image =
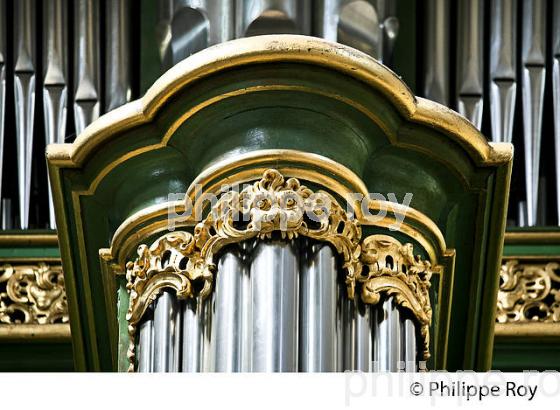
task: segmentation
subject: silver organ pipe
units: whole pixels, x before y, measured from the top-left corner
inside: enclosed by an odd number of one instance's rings
[[[248,1],[236,2],[235,33],[237,38],[241,37],[266,34],[298,34],[311,35],[311,0],[246,0]]]
[[[340,294],[338,289],[336,256],[330,246],[322,244],[308,246],[303,252],[306,257],[301,258],[300,283],[300,371],[309,372],[337,371],[337,307]]]
[[[179,372],[179,345],[180,339],[179,326],[181,315],[179,307],[179,303],[173,293],[165,290],[155,303],[153,327],[154,337],[154,357],[153,372]]]
[[[251,308],[251,304],[241,304],[240,301],[245,300],[243,293],[244,289],[243,284],[244,277],[247,276],[247,269],[239,250],[230,250],[223,254],[219,262],[214,297],[214,303],[212,339],[212,352],[213,370],[220,372],[237,372],[242,371],[243,355],[242,347],[246,342],[243,338],[243,319],[247,317],[244,311]]]
[[[394,372],[399,370],[399,365],[403,360],[402,354],[401,323],[399,309],[395,302],[393,297],[388,297],[382,304],[371,308],[375,311],[374,330],[374,361],[377,366],[377,371],[385,372],[389,371]]]
[[[74,71],[74,113],[76,134],[80,134],[90,123],[99,117],[101,108],[99,47],[99,0],[77,0],[75,6],[75,34]]]
[[[354,333],[354,362],[351,370],[366,372],[372,371],[373,362],[372,329],[372,320],[370,306],[362,306],[358,302],[355,308],[357,309],[354,318],[355,323],[353,327]]]
[[[43,54],[43,100],[46,144],[64,143],[66,132],[66,124],[68,77],[68,68],[67,45],[68,40],[67,29],[67,0],[53,0],[44,3],[43,18],[45,31]],[[55,229],[56,227],[52,194],[49,187],[49,227]]]
[[[482,0],[459,0],[458,5],[459,10],[458,17],[457,66],[457,110],[468,119],[480,130],[482,123],[483,95],[483,25],[484,21]]]
[[[16,117],[18,187],[19,207],[19,224],[21,229],[28,229],[31,186],[31,173],[33,145],[33,132],[35,108],[36,58],[35,48],[36,28],[35,2],[31,0],[21,0],[14,3],[14,93]]]
[[[417,350],[416,329],[415,324],[413,320],[409,318],[405,318],[402,321],[403,344],[403,348],[402,357],[404,361],[404,370],[407,372],[415,372],[418,370],[417,363]]]
[[[492,0],[491,5],[490,46],[490,85],[490,104],[492,139],[496,142],[511,142],[513,135],[513,125],[517,86],[516,62],[517,0]]]
[[[522,79],[523,128],[525,155],[525,172],[527,219],[527,225],[532,226],[537,223],[537,210],[540,161],[542,120],[544,97],[546,50],[546,0],[523,0],[522,27]]]
[[[208,355],[208,344],[206,339],[211,323],[209,319],[212,300],[204,301],[197,299],[191,299],[182,302],[182,313],[181,356],[181,372],[200,372],[206,370],[206,364],[204,360],[205,354]]]
[[[139,327],[138,356],[137,360],[138,362],[138,372],[154,372],[154,328],[153,311],[150,309],[145,316],[144,320]]]
[[[208,47],[234,38],[234,0],[158,0],[158,20],[157,35],[162,68],[167,69],[194,53]]]
[[[293,243],[276,241],[274,242],[258,242],[253,252],[250,268],[252,295],[252,348],[251,371],[256,372],[270,372],[274,371],[289,372],[297,371],[298,358],[297,354],[298,344],[298,257]]]
[[[449,0],[426,0],[426,13],[425,36],[426,50],[424,64],[424,87],[423,94],[428,98],[437,102],[447,105],[449,104],[449,59],[450,7]]]
[[[130,32],[131,28],[130,15],[130,0],[120,0],[106,2],[106,16],[107,20],[106,39],[108,52],[106,59],[106,79],[105,108],[108,112],[128,102],[131,100],[131,75],[130,40]]]

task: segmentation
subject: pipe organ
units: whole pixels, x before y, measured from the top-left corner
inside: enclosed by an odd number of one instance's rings
[[[428,358],[426,328],[432,319],[428,292],[431,274],[431,262],[421,262],[412,254],[412,245],[403,245],[389,236],[373,235],[358,244],[361,230],[357,222],[348,220],[340,205],[336,204],[322,220],[315,221],[295,204],[281,210],[282,201],[291,196],[307,201],[311,193],[294,178],[287,180],[276,170],[267,170],[259,181],[236,197],[234,191],[223,194],[206,219],[195,227],[195,235],[186,232],[168,233],[149,246],[141,245],[138,249],[138,258],[127,265],[128,286],[132,296],[129,310],[131,343],[128,356],[133,358],[138,350],[137,367],[139,371],[342,371],[347,370],[380,371],[416,370],[417,362]],[[211,255],[223,246],[223,250],[214,262]],[[232,210],[241,211],[239,218],[233,217]],[[322,225],[317,229],[310,228],[314,221]],[[180,284],[171,286],[175,294],[166,289],[170,283]],[[194,290],[198,279],[200,292]],[[250,205],[241,210],[242,202]],[[158,288],[165,289],[158,297]],[[155,299],[153,306],[145,305]],[[363,294],[355,299],[355,292]],[[196,300],[179,301],[191,297]]]
[[[248,372],[384,371],[438,369],[488,369],[491,362],[496,309],[504,298],[498,274],[502,256],[527,265],[518,245],[521,239],[558,224],[560,209],[560,5],[554,0],[417,0],[411,1],[379,0],[0,0],[0,211],[3,234],[39,235],[46,228],[59,240],[77,370],[216,372]],[[333,207],[314,209],[324,219],[310,220],[305,208],[326,201]],[[515,243],[501,244],[505,225]],[[255,202],[235,203],[240,195]],[[500,316],[499,335],[503,334],[504,316]],[[232,219],[232,205],[242,220]],[[513,165],[511,143],[518,158]]]

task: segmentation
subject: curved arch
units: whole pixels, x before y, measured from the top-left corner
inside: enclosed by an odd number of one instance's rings
[[[489,143],[476,128],[463,117],[443,106],[414,96],[403,82],[390,70],[367,55],[349,47],[315,38],[293,35],[275,35],[239,39],[206,49],[179,63],[162,76],[148,91],[144,97],[121,107],[101,117],[84,130],[72,145],[62,144],[48,145],[47,156],[52,166],[74,168],[81,167],[96,150],[112,138],[118,138],[119,132],[149,123],[170,98],[184,88],[208,76],[223,70],[255,63],[296,62],[326,67],[357,79],[385,95],[402,116],[409,121],[427,126],[443,133],[459,144],[477,165],[494,165],[510,162],[512,157],[512,145],[504,143]]]

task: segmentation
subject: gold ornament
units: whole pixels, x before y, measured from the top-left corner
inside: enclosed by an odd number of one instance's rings
[[[500,285],[498,294],[497,313],[496,322],[503,323],[560,322],[560,276],[556,273],[560,268],[560,264],[555,262],[536,264],[523,264],[516,260],[510,260],[503,264],[500,273]]]
[[[431,323],[432,313],[429,295],[430,281],[432,273],[432,268],[430,262],[422,260],[418,256],[414,256],[412,244],[402,244],[394,238],[386,235],[373,235],[364,239],[361,248],[362,273],[358,279],[362,284],[361,296],[364,303],[371,304],[377,304],[380,300],[382,294],[394,297],[397,304],[410,311],[420,324],[420,332],[423,342],[423,349],[422,354],[425,361],[429,358],[429,327]]]
[[[67,323],[69,320],[63,273],[60,265],[49,265],[45,263],[39,263],[35,265],[17,265],[5,264],[0,267],[0,323],[9,324],[42,324]]]

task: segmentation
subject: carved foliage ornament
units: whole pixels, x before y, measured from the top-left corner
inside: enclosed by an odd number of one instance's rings
[[[503,264],[501,269],[497,308],[497,323],[545,322],[560,322],[560,277],[558,273],[560,269],[560,264],[554,262],[539,264],[522,264],[517,260],[510,260]]]
[[[48,265],[44,262],[36,265],[15,265],[5,264],[0,267],[0,323],[9,324],[42,324],[65,323],[69,320],[63,273],[60,265]]]
[[[402,244],[397,240],[389,236],[381,235],[372,235],[363,240],[361,252],[361,261],[363,265],[362,273],[358,280],[363,283],[361,296],[364,303],[377,304],[380,300],[382,294],[395,297],[397,304],[410,310],[420,323],[420,331],[423,342],[423,356],[426,360],[429,356],[429,327],[431,322],[432,312],[429,295],[430,282],[432,271],[430,262],[421,260],[418,256],[414,256],[412,244]]]
[[[183,231],[169,233],[156,240],[151,246],[141,245],[138,249],[138,258],[126,266],[130,302],[127,316],[131,341],[128,354],[132,364],[134,360],[134,337],[137,325],[151,302],[155,300],[163,288],[175,289],[178,299],[194,297],[206,297],[212,290],[213,275],[216,269],[215,255],[226,245],[256,238],[270,238],[274,232],[288,239],[302,236],[330,243],[340,255],[345,273],[345,281],[349,298],[353,299],[357,285],[363,284],[361,296],[365,303],[377,303],[381,293],[395,295],[402,306],[411,310],[421,324],[425,345],[424,359],[429,358],[427,329],[431,320],[431,308],[427,291],[431,274],[430,265],[412,256],[412,245],[403,245],[391,238],[375,236],[367,238],[361,247],[361,229],[358,221],[349,216],[332,195],[322,191],[313,192],[294,178],[285,179],[278,171],[270,169],[264,172],[262,179],[239,191],[231,190],[222,195],[204,220],[195,226],[194,235]],[[390,255],[402,267],[406,267],[406,272],[395,272],[379,261]],[[362,266],[367,266],[367,271],[362,272]]]

